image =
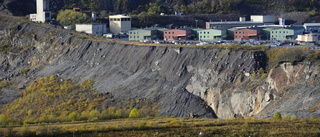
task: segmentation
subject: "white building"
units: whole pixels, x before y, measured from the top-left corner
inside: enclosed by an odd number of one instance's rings
[[[36,3],[37,13],[35,14],[30,14],[30,20],[33,21],[37,22],[41,22],[43,23],[51,20],[51,12],[49,8],[50,2],[50,0],[37,0]]]
[[[109,23],[110,31],[112,33],[119,33],[124,32],[126,33],[131,30],[131,18],[130,16],[118,15],[112,15],[114,16],[109,16],[109,21],[110,25]]]
[[[306,32],[320,32],[320,23],[304,23],[304,25],[303,25],[305,29]]]
[[[274,23],[275,21],[275,16],[271,15],[251,15],[250,17],[252,22],[256,22],[269,23]]]
[[[298,35],[297,39],[296,40],[300,42],[308,42],[306,43],[318,42],[318,34],[305,34],[303,35]]]
[[[83,32],[91,34],[102,35],[106,33],[107,33],[107,31],[106,24],[76,24],[75,27],[76,27],[76,31],[81,32]]]

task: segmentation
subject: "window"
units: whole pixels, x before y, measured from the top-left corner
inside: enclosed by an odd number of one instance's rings
[[[174,32],[171,33],[174,34]]]
[[[167,34],[167,32],[164,33]]]
[[[202,32],[199,33],[202,34]]]
[[[199,37],[202,38],[202,36]]]
[[[136,37],[139,38],[139,36]]]
[[[168,32],[169,35],[171,32]]]
[[[170,38],[170,36],[167,37]]]
[[[132,38],[132,36],[129,37]]]
[[[209,32],[206,33],[209,34]]]
[[[206,34],[206,32],[203,33]]]

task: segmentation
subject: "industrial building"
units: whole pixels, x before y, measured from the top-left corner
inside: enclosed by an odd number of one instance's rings
[[[198,32],[198,39],[202,41],[206,41],[221,40],[225,40],[227,37],[227,30],[224,28],[219,28],[215,29],[207,29],[199,31]]]
[[[112,15],[114,16],[109,16],[109,22],[110,32],[114,34],[119,33],[126,33],[131,30],[131,18],[130,16],[120,15]]]
[[[286,40],[290,39],[294,40],[299,36],[297,35],[302,35],[304,32],[304,28],[300,27],[286,27],[282,28],[276,28],[270,31],[270,39],[273,40]]]
[[[37,0],[36,3],[36,14],[30,14],[30,20],[36,22],[40,22],[42,23],[47,22],[51,20],[51,12],[49,6],[50,4],[50,0]]]
[[[76,24],[75,27],[76,27],[76,31],[81,32],[83,32],[91,34],[102,35],[106,33],[107,33],[107,29],[106,24]]]
[[[245,17],[241,17],[240,16],[239,21],[230,21],[212,22],[206,22],[206,29],[219,28],[226,28],[239,27],[252,26],[269,25],[274,25],[275,23],[275,16],[271,15],[251,15],[251,19],[250,21],[246,21]]]

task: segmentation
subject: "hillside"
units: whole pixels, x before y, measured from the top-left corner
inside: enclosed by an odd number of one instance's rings
[[[149,14],[155,14],[159,15],[161,13],[170,14],[174,14],[175,11],[179,11],[188,14],[228,13],[237,13],[239,12],[243,14],[266,14],[266,12],[308,12],[314,10],[319,10],[320,2],[313,0],[292,0],[288,1],[284,0],[76,0],[68,1],[54,0],[50,0],[51,4],[51,8],[55,13],[62,9],[70,9],[78,7],[84,10],[90,10],[95,12],[99,14],[139,14],[142,12],[146,12]],[[0,10],[3,8],[7,9],[15,15],[23,16],[35,12],[35,0],[1,0],[0,3],[3,3],[3,7],[0,5]]]
[[[274,66],[269,66],[267,52],[256,50],[239,50],[224,48],[209,48],[201,47],[197,48],[179,47],[140,46],[130,43],[124,43],[111,40],[105,40],[100,37],[57,28],[51,25],[28,22],[20,18],[1,15],[0,28],[0,43],[1,47],[0,58],[0,79],[8,81],[10,86],[4,86],[0,93],[0,101],[3,105],[12,103],[24,90],[16,87],[26,87],[39,78],[54,75],[62,79],[77,79],[80,83],[86,80],[92,80],[94,83],[93,87],[101,93],[111,93],[115,98],[131,100],[145,100],[159,105],[159,114],[164,115],[183,117],[188,117],[190,113],[202,117],[216,117],[220,118],[245,117],[269,118],[276,112],[300,118],[306,118],[312,116],[320,118],[320,95],[319,74],[320,62],[306,60],[298,62],[292,62],[282,61]]]

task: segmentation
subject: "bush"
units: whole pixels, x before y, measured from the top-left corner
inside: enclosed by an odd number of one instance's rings
[[[314,61],[320,61],[320,51],[318,51],[308,54],[306,58],[309,60]]]
[[[276,112],[273,117],[274,120],[282,120],[282,114],[281,116],[280,112]]]
[[[136,108],[135,108],[131,110],[129,116],[131,118],[139,118],[140,116],[140,110]]]
[[[27,72],[31,69],[27,68],[23,68],[21,69],[20,70],[20,74],[25,75],[23,74],[27,74]]]

